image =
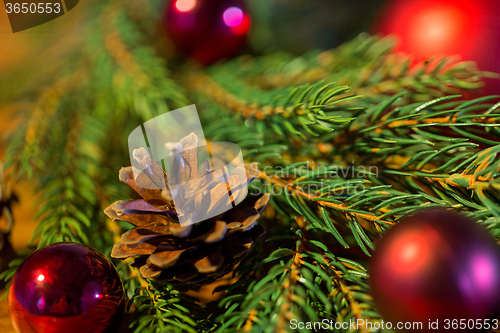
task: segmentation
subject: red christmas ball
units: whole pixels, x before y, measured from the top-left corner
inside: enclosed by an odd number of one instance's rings
[[[397,323],[411,323],[401,332],[442,332],[447,331],[474,332],[480,331],[479,322],[484,329],[488,320],[490,328],[500,324],[494,317],[498,312],[500,304],[500,249],[493,237],[480,225],[460,214],[442,210],[435,210],[422,212],[406,219],[389,230],[378,243],[371,259],[369,270],[371,290],[376,308],[386,320],[393,324],[392,329],[397,329]],[[429,328],[430,324],[437,325],[437,329]],[[419,328],[413,323],[423,323]]]
[[[178,51],[204,65],[208,65],[224,58],[234,57],[245,45],[247,33],[250,27],[250,20],[243,1],[239,0],[173,0],[167,5],[164,24],[167,33],[174,43]]]
[[[398,39],[397,51],[403,52],[411,55],[418,61],[428,60],[433,57],[445,57],[459,55],[464,60],[475,61],[481,70],[500,73],[500,59],[497,55],[500,51],[500,1],[496,0],[392,0],[386,6],[375,25],[374,32],[395,35]],[[485,94],[500,94],[500,79],[488,79]]]
[[[124,309],[124,289],[120,278],[116,270],[109,260],[94,250],[78,243],[57,243],[41,248],[30,255],[17,270],[9,290],[8,299],[10,314],[15,330],[20,333],[87,333],[116,332],[120,324]]]

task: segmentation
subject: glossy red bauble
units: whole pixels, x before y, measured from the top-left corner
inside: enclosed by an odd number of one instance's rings
[[[479,332],[477,320],[491,320],[498,313],[500,302],[500,249],[493,237],[481,226],[463,215],[447,211],[438,210],[422,212],[406,219],[389,230],[378,243],[371,259],[369,270],[371,290],[376,308],[382,315],[384,319],[395,325],[399,322],[421,322],[423,326],[417,329],[399,330],[403,332],[434,332],[455,331],[446,328],[447,320],[452,324],[454,320],[463,321],[469,325],[459,332]],[[438,321],[438,329],[429,329],[429,324]]]
[[[247,33],[250,27],[250,20],[243,1],[239,0],[172,0],[166,8],[164,24],[167,33],[174,43],[178,51],[204,65],[208,65],[224,58],[234,57],[245,45]]]
[[[10,314],[15,330],[20,333],[107,333],[116,332],[120,324],[124,309],[124,289],[120,278],[116,270],[109,260],[94,250],[76,243],[57,243],[42,248],[30,255],[21,265],[16,272],[9,291],[8,299]]]
[[[459,55],[464,60],[476,61],[480,70],[500,73],[500,59],[497,55],[500,51],[500,1],[496,0],[392,0],[387,5],[375,26],[374,32],[385,34],[394,34],[398,39],[397,51],[412,55],[417,61],[428,60],[432,57],[445,57]],[[495,94],[500,94],[500,80],[489,78],[484,93]]]

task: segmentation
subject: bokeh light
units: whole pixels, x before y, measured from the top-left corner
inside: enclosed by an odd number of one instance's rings
[[[231,31],[236,35],[245,35],[248,31],[250,27],[250,19],[248,15],[247,14],[243,14],[242,22],[239,25],[230,27]]]
[[[422,53],[429,56],[438,53],[443,53],[452,52],[463,36],[462,32],[467,28],[467,16],[458,8],[451,6],[442,6],[426,8],[418,12],[415,16],[411,18],[411,28],[409,32],[409,43],[419,48]]]
[[[225,24],[230,27],[234,27],[240,25],[243,21],[243,12],[240,8],[236,7],[231,7],[227,9],[226,9],[223,14],[223,19]]]
[[[467,59],[475,59],[474,54],[479,51],[474,49],[483,45],[485,38],[482,34],[481,21],[484,20],[485,8],[484,1],[458,0],[437,0],[433,1],[421,0],[394,1],[390,2],[380,18],[375,31],[385,34],[394,34],[398,39],[397,50],[411,55],[418,60],[427,60],[431,57],[441,56],[460,55]]]
[[[196,5],[196,0],[177,0],[175,4],[176,9],[181,12],[187,12],[192,10]]]

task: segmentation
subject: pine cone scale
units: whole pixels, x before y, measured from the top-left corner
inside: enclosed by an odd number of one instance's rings
[[[215,273],[223,264],[225,259],[221,252],[223,248],[219,246],[209,255],[198,261],[194,265],[198,272],[203,273]]]
[[[125,244],[119,243],[115,244],[113,248],[111,253],[111,257],[120,259],[127,258],[133,256],[149,255],[153,253],[158,247],[148,243],[144,242],[136,246],[132,247]]]
[[[134,179],[134,168],[130,166],[131,167],[125,167],[121,169],[119,175],[119,179],[122,183],[126,184],[139,194],[145,200],[155,199],[156,198],[161,197],[161,189],[156,188],[149,178],[144,174],[139,171],[135,171],[138,176]]]
[[[139,149],[135,149],[133,153],[134,159],[140,164],[142,169],[144,173],[159,190],[165,189],[169,189],[168,182],[167,174],[151,157],[143,147]]]
[[[201,241],[205,243],[214,243],[219,241],[224,238],[227,231],[226,223],[222,221],[216,221],[216,222],[213,228],[207,233],[203,235],[193,239],[193,241]]]
[[[172,266],[176,264],[177,261],[180,257],[185,251],[184,248],[183,250],[167,251],[166,251],[155,253],[149,256],[148,261],[151,264],[159,268],[167,268]]]

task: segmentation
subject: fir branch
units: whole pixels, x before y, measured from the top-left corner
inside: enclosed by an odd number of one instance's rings
[[[209,76],[199,72],[192,71],[181,75],[186,79],[182,81],[188,89],[195,93],[200,94],[212,102],[225,107],[232,112],[245,118],[263,122],[268,135],[272,135],[275,139],[280,137],[287,136],[298,142],[310,137],[316,137],[321,134],[328,133],[349,122],[354,118],[345,117],[340,114],[332,116],[326,112],[330,110],[343,111],[350,111],[359,110],[359,108],[341,106],[346,102],[361,97],[347,93],[350,88],[343,86],[336,87],[331,84],[319,84],[301,87],[297,87],[283,91],[258,94],[255,90],[252,95],[246,100],[236,96],[234,91],[238,89],[238,84],[231,80],[230,74],[216,75],[218,82]],[[227,86],[222,86],[220,82],[222,77]],[[246,91],[250,88],[242,88],[241,91]]]
[[[91,175],[93,161],[80,151],[79,133],[81,125],[76,118],[70,117],[60,130],[62,133],[67,132],[67,138],[61,142],[60,137],[56,136],[51,143],[55,149],[47,153],[52,163],[57,163],[56,169],[46,168],[37,174],[40,179],[39,185],[45,192],[45,202],[40,208],[36,215],[40,219],[31,240],[39,237],[38,248],[55,242],[72,241],[88,244],[89,240],[86,232],[91,226],[91,218],[96,199],[92,190],[95,185],[92,180]]]
[[[333,323],[347,321],[351,318],[372,320],[378,318],[368,295],[368,286],[363,280],[367,279],[366,269],[351,260],[336,257],[328,248],[307,232],[292,229],[292,233],[282,231],[280,236],[272,237],[269,241],[281,241],[280,248],[274,251],[265,259],[254,264],[252,271],[257,271],[260,267],[272,265],[258,281],[248,284],[244,293],[232,293],[219,303],[227,310],[217,319],[222,323],[216,332],[248,331],[259,332],[323,331],[325,327],[316,325],[324,319]],[[291,326],[292,319],[297,322],[317,322],[315,327],[295,330]],[[282,240],[296,237],[295,246],[289,247]]]
[[[348,73],[361,70],[371,64],[377,64],[383,61],[383,57],[391,54],[396,42],[392,37],[381,38],[363,33],[356,38],[332,50],[322,51],[312,51],[302,56],[298,57],[289,54],[277,52],[255,58],[244,56],[228,65],[234,71],[239,72],[240,76],[252,84],[267,90],[293,85],[311,84],[319,80],[325,80],[330,81],[328,77],[333,74],[337,75],[334,81]]]
[[[8,266],[10,267],[4,271],[0,274],[0,280],[2,280],[6,282],[5,289],[4,293],[0,296],[0,300],[4,299],[8,296],[8,292],[14,276],[18,268],[22,263],[28,256],[32,251],[23,250],[18,253],[17,252],[17,257],[9,262]]]
[[[301,84],[311,84],[319,80],[350,86],[355,94],[364,96],[363,101],[369,103],[376,102],[387,96],[391,96],[407,90],[404,103],[427,101],[433,98],[451,94],[463,93],[467,91],[478,92],[483,85],[482,77],[497,77],[492,73],[480,72],[473,62],[461,62],[453,58],[433,59],[415,64],[412,58],[394,53],[395,45],[395,40],[390,37],[381,38],[362,34],[356,38],[332,50],[320,52],[311,52],[301,57],[294,57],[280,53],[258,58],[253,58],[245,56],[224,66],[237,73],[240,78],[249,82],[257,87],[265,89],[273,89]]]
[[[345,206],[345,205],[329,201],[322,201],[322,199],[328,200],[329,198],[322,195],[313,196],[301,188],[307,189],[310,184],[318,185],[314,183],[306,182],[307,178],[302,178],[303,182],[297,184],[296,179],[285,181],[277,177],[268,176],[265,172],[260,171],[258,175],[259,178],[266,183],[281,186],[284,190],[284,196],[290,200],[301,200],[297,198],[298,195],[314,202],[318,205],[324,208],[331,208],[343,212],[349,212],[350,208]],[[359,218],[374,222],[383,223],[387,225],[391,225],[391,222],[378,220],[373,214],[353,211],[352,214]],[[355,186],[359,183],[353,182],[345,182],[346,186]],[[301,212],[297,205],[292,202],[291,204],[297,211]],[[344,166],[337,166],[340,170]],[[329,188],[329,183],[324,186]],[[337,187],[337,189],[341,189],[342,187]],[[366,181],[362,180],[363,184]]]
[[[54,81],[52,85],[39,92],[38,98],[33,102],[24,104],[16,114],[17,118],[23,119],[28,119],[27,124],[18,126],[17,130],[7,134],[5,141],[8,142],[6,154],[4,158],[4,164],[9,173],[9,177],[14,181],[20,178],[26,177],[30,179],[47,164],[43,158],[44,152],[43,146],[46,146],[52,135],[52,124],[58,121],[58,115],[57,111],[60,106],[61,100],[86,83],[86,75],[80,72],[70,75],[64,76],[60,79]]]
[[[153,285],[150,281],[146,288],[142,286],[137,289],[131,301],[135,304],[134,318],[130,325],[134,333],[142,333],[185,332],[194,333],[198,332],[195,319],[193,320],[188,309],[196,306],[193,300],[183,295],[178,291],[167,285]]]
[[[93,73],[95,75],[94,80],[99,83],[96,87],[103,90],[94,92],[98,98],[98,104],[103,104],[102,110],[107,109],[119,117],[126,113],[134,112],[143,122],[166,112],[187,105],[188,101],[182,88],[171,79],[163,59],[159,58],[151,47],[143,44],[147,39],[140,27],[124,11],[129,2],[111,1],[100,13],[99,26],[91,27],[89,33],[92,37],[88,39],[88,61],[95,67],[101,67],[101,71]]]

